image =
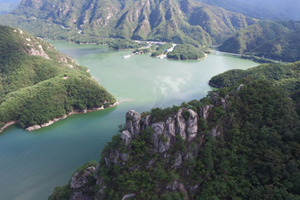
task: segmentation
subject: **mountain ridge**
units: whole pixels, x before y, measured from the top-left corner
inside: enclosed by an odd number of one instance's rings
[[[209,46],[212,43],[220,43],[239,29],[255,23],[257,20],[242,15],[237,13],[228,12],[221,8],[211,6],[192,0],[145,0],[133,1],[127,0],[123,1],[119,0],[110,1],[102,0],[93,0],[86,2],[82,0],[74,2],[71,7],[71,1],[66,1],[56,0],[55,2],[30,0],[23,0],[18,8],[10,15],[0,17],[0,23],[12,23],[17,26],[24,26],[28,24],[41,23],[50,30],[55,28],[63,33],[67,35],[78,35],[77,31],[81,31],[86,35],[93,36],[112,37],[132,39],[172,41],[176,43],[192,43]],[[47,34],[41,30],[30,30],[35,31],[34,35],[47,36]],[[206,18],[202,21],[197,19]]]

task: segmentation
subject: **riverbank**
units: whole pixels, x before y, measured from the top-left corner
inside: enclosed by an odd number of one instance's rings
[[[32,131],[49,126],[60,120],[65,119],[69,116],[77,114],[84,114],[88,112],[99,111],[99,110],[103,110],[105,109],[103,105],[102,107],[95,108],[91,108],[83,110],[80,110],[76,109],[69,113],[65,115],[54,119],[47,122],[43,124],[38,125],[34,125],[26,128],[27,131]],[[7,123],[0,129],[0,133],[1,133],[7,128],[12,125],[19,123],[19,121],[11,121]],[[119,103],[122,101],[117,101],[117,102],[113,104],[106,108],[108,108],[113,107],[119,105]]]

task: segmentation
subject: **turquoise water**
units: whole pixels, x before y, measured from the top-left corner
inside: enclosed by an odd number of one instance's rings
[[[205,60],[197,61],[177,61],[152,58],[147,55],[139,55],[123,60],[122,56],[130,54],[132,51],[118,51],[110,50],[105,46],[72,44],[60,41],[50,41],[57,49],[75,59],[79,64],[87,66],[94,78],[107,88],[117,99],[122,101],[118,106],[99,111],[71,116],[52,125],[32,132],[28,132],[15,126],[11,126],[0,135],[0,200],[38,200],[47,199],[57,185],[65,185],[71,177],[72,173],[81,165],[90,160],[99,160],[99,156],[103,147],[118,130],[118,125],[125,123],[125,115],[128,110],[132,109],[140,112],[149,110],[154,107],[166,107],[179,104],[183,101],[187,102],[193,99],[199,99],[206,95],[211,88],[207,83],[212,76],[230,69],[246,69],[257,65],[257,63],[247,60],[226,56],[209,55]]]

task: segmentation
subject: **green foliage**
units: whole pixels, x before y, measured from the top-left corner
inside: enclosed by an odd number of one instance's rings
[[[49,200],[69,200],[70,195],[71,197],[72,191],[70,187],[70,185],[65,185],[67,186],[61,186],[63,187],[56,186],[52,194],[48,199]]]
[[[218,87],[229,87],[234,85],[238,83],[242,79],[249,77],[256,79],[270,80],[274,82],[275,85],[283,88],[289,92],[293,92],[300,89],[300,81],[299,77],[300,63],[296,62],[297,63],[283,64],[263,64],[257,67],[251,68],[247,70],[230,70],[221,74],[215,76],[211,78],[209,82],[211,86]]]
[[[184,44],[182,45],[177,45],[171,53],[170,51],[167,55],[168,58],[179,60],[197,60],[201,58],[205,57],[205,56],[204,52],[200,49],[193,46],[189,44]]]
[[[6,26],[1,26],[0,33],[0,53],[1,51],[0,61],[0,122],[5,123],[9,121],[19,121],[21,126],[26,126],[46,123],[50,120],[60,117],[76,109],[80,110],[102,106],[106,107],[115,102],[115,98],[94,80],[88,72],[86,67],[77,65],[77,63],[67,56],[58,52],[52,45],[44,41],[18,29],[14,29]],[[32,52],[40,52],[35,54],[42,55],[42,56],[27,55]],[[44,49],[42,54],[41,48]]]
[[[247,54],[242,57],[247,58],[260,62],[275,62],[271,60],[289,62],[294,62],[300,60],[299,53],[299,42],[298,44],[300,30],[299,29],[299,22],[284,21],[282,22],[262,21],[260,22],[240,30],[234,35],[226,40],[219,48],[220,51],[242,54]]]

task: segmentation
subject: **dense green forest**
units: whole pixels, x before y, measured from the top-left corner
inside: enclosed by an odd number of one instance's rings
[[[299,31],[300,25],[299,21],[262,21],[255,24],[240,30],[232,36],[222,43],[222,44],[219,48],[220,51],[244,54],[247,56],[256,56],[264,58],[287,62],[294,62],[300,60],[299,43]]]
[[[162,110],[157,108],[141,115],[140,125],[144,128],[134,137],[129,140],[125,137],[130,131],[130,123],[137,129],[138,117],[135,113],[132,118],[126,114],[126,125],[118,127],[123,136],[116,134],[103,150],[99,163],[95,162],[90,162],[79,168],[70,181],[68,185],[55,188],[48,200],[57,200],[68,199],[77,195],[87,198],[108,199],[121,199],[127,195],[134,199],[226,199],[300,199],[300,193],[300,156],[299,118],[295,111],[294,105],[284,90],[267,80],[256,80],[248,78],[243,81],[243,86],[237,85],[209,93],[207,97]],[[191,137],[191,133],[187,132],[186,138],[181,136],[182,132],[175,132],[177,136],[166,133],[161,134],[164,121],[166,127],[174,119],[176,128],[182,127],[182,123],[186,124],[187,130],[192,131],[189,124],[194,120],[195,113],[199,113],[199,119],[196,117],[197,127],[196,137]],[[73,186],[76,180],[85,182],[78,187]],[[159,144],[158,149],[163,149],[163,153],[157,152],[155,147]],[[164,150],[161,146],[170,148]],[[173,131],[166,128],[167,132]],[[209,112],[204,111],[207,107]]]
[[[269,80],[273,81],[276,86],[284,88],[287,92],[293,92],[300,89],[300,62],[294,62],[296,63],[284,64],[263,64],[259,66],[245,70],[241,70],[237,69],[227,71],[221,74],[215,76],[211,78],[209,82],[212,86],[220,88],[223,87],[229,87],[234,85],[238,83],[240,79],[243,79],[249,76],[255,79],[260,79]]]
[[[19,121],[21,126],[26,126],[45,123],[53,119],[64,115],[75,109],[83,110],[84,109],[104,106],[108,106],[116,102],[115,98],[94,80],[88,72],[86,67],[79,65],[69,57],[59,52],[50,44],[19,29],[5,26],[0,26],[0,127],[10,121]]]
[[[182,44],[184,45],[179,45],[175,46],[174,50],[173,51],[168,53],[167,56],[168,58],[178,60],[197,60],[205,57],[205,54],[202,49],[194,47],[194,46],[187,44]]]

